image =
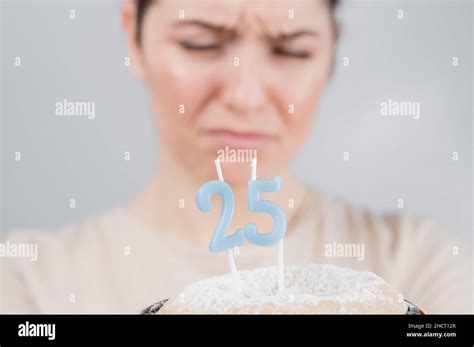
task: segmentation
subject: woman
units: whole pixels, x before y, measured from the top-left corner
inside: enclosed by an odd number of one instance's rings
[[[325,196],[299,182],[289,170],[289,163],[296,156],[308,133],[321,94],[330,76],[338,32],[334,17],[335,1],[281,0],[270,4],[266,1],[244,1],[140,0],[126,2],[123,8],[123,25],[135,74],[149,89],[159,142],[159,164],[147,188],[126,205],[90,218],[80,225],[64,227],[59,233],[27,231],[11,233],[10,242],[39,244],[39,255],[36,263],[26,259],[5,259],[3,287],[3,312],[109,312],[135,313],[159,299],[171,297],[194,280],[227,273],[228,269],[226,254],[210,254],[207,246],[220,214],[220,200],[214,196],[212,211],[207,214],[201,213],[194,204],[195,193],[203,182],[217,177],[214,161],[225,149],[258,154],[258,178],[282,177],[281,191],[267,196],[284,210],[288,226],[285,238],[285,264],[329,263],[373,272],[384,278],[392,287],[429,312],[471,312],[470,267],[471,259],[460,242],[449,238],[430,221],[406,215],[379,215],[349,206],[343,201]],[[251,172],[249,160],[228,160],[221,158],[223,175],[234,191],[236,207],[230,230],[236,230],[252,220],[264,231],[272,230],[272,220],[268,215],[249,213],[247,209],[247,184]],[[245,244],[234,254],[238,269],[256,268],[276,264],[276,247],[257,247]],[[333,247],[352,245],[361,251],[356,255],[327,252]]]

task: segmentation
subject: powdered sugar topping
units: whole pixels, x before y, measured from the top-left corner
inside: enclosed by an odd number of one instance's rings
[[[394,300],[391,298],[387,298],[380,288],[387,285],[384,280],[371,272],[357,271],[347,268],[330,265],[309,264],[301,267],[292,266],[286,267],[284,273],[285,289],[283,295],[278,295],[277,266],[247,271],[239,271],[240,290],[231,274],[198,281],[187,287],[179,297],[172,302],[178,307],[184,303],[187,308],[197,312],[228,313],[230,308],[239,309],[243,312],[256,312],[267,303],[283,308],[290,305],[294,307],[311,304],[315,305],[323,301],[333,301],[342,304],[340,310],[344,313],[344,303],[358,302],[365,306],[381,300]]]

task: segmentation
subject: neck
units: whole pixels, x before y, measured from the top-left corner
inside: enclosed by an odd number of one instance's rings
[[[159,233],[169,233],[175,237],[182,238],[201,246],[206,247],[215,228],[221,211],[220,200],[217,196],[212,197],[213,207],[209,213],[203,213],[195,206],[195,195],[198,189],[204,182],[197,179],[191,172],[169,157],[161,156],[159,165],[149,184],[144,191],[129,203],[127,207],[128,212],[139,221]],[[234,214],[227,235],[232,234],[236,229],[241,228],[250,221],[255,222],[263,232],[269,232],[273,226],[273,222],[270,216],[262,214],[253,214],[248,212],[247,184],[233,187],[235,202]],[[288,170],[281,174],[282,182],[280,193],[269,193],[268,197],[263,197],[278,204],[282,209],[288,221],[296,214],[305,192],[304,186],[293,177]],[[294,199],[294,208],[289,208],[289,199]]]

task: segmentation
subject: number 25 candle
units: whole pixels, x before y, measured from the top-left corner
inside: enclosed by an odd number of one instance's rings
[[[216,165],[221,180],[213,180],[205,182],[199,189],[196,195],[196,203],[199,209],[203,212],[210,212],[212,205],[210,199],[213,194],[220,195],[222,202],[222,208],[218,222],[210,241],[209,246],[210,251],[214,253],[227,250],[240,246],[246,242],[259,246],[271,246],[280,242],[279,247],[279,286],[280,292],[282,291],[283,263],[283,237],[286,231],[286,219],[284,214],[278,205],[273,202],[261,199],[260,194],[266,192],[276,192],[280,191],[281,183],[281,178],[278,176],[271,180],[256,180],[256,161],[254,158],[252,179],[248,184],[248,208],[250,212],[267,214],[271,216],[274,222],[272,231],[267,233],[259,233],[258,226],[254,223],[247,223],[243,229],[238,229],[233,235],[226,235],[231,222],[234,211],[234,195],[230,186],[224,181],[217,160]]]
[[[210,251],[214,253],[226,250],[235,247],[240,246],[247,241],[258,246],[268,246],[275,245],[284,236],[286,229],[286,220],[284,215],[280,208],[275,203],[260,199],[260,193],[265,192],[278,192],[280,189],[281,177],[276,177],[272,180],[255,180],[248,183],[249,196],[248,205],[249,211],[257,213],[265,213],[271,215],[274,221],[274,225],[273,230],[269,233],[260,233],[256,224],[252,223],[248,223],[243,230],[239,228],[233,235],[226,235],[228,229],[234,212],[234,195],[232,189],[227,183],[217,180],[208,181],[201,186],[197,194],[196,201],[198,208],[203,212],[209,212],[212,207],[210,197],[214,194],[220,194],[222,201],[222,208],[218,223],[210,241],[209,246]]]

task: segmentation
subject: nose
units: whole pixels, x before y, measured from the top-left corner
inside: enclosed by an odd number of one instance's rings
[[[259,111],[264,105],[266,100],[265,89],[261,64],[256,56],[256,50],[249,47],[245,51],[241,50],[239,55],[234,55],[229,67],[224,73],[222,77],[224,80],[222,94],[222,100],[227,108],[235,112],[245,115],[252,111]]]

